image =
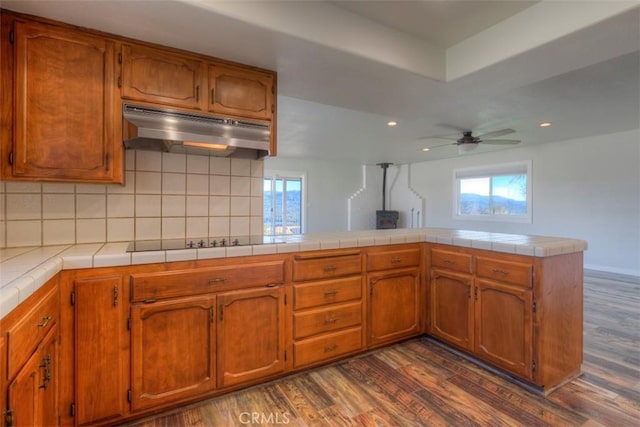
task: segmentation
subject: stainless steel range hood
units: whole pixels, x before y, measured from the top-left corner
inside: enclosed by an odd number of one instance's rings
[[[174,110],[127,104],[123,104],[123,137],[125,148],[225,157],[237,157],[258,159],[268,154],[271,128],[269,124],[202,114],[187,113]]]

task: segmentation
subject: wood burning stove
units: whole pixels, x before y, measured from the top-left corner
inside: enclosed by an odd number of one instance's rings
[[[382,210],[376,210],[376,229],[393,229],[397,228],[398,219],[399,217],[399,212],[391,210],[386,210],[386,180],[387,168],[393,163],[381,163],[377,164],[383,169],[382,201]]]

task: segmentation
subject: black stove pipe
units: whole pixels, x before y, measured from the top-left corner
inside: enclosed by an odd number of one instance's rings
[[[386,184],[387,168],[392,165],[394,164],[392,163],[380,163],[378,164],[383,170],[383,175],[382,196],[382,211],[386,211]]]

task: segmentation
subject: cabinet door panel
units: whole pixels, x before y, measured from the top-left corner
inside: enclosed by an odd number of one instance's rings
[[[219,316],[218,329],[218,385],[223,387],[263,377],[284,371],[284,290],[282,286],[224,293],[218,296],[218,312]]]
[[[138,100],[194,109],[200,109],[200,95],[203,72],[203,64],[200,60],[156,49],[132,45],[124,45],[122,50],[123,54],[123,70],[122,97],[126,99]]]
[[[133,390],[132,409],[137,410],[159,405],[207,392],[215,387],[215,331],[214,318],[215,296],[206,296],[170,300],[146,305],[140,304],[131,307],[132,333],[132,386]]]
[[[273,76],[259,71],[247,70],[219,65],[210,65],[209,70],[209,85],[210,91],[209,110],[216,113],[234,115],[244,117],[266,120],[272,118],[273,88]]]
[[[473,300],[471,296],[472,290],[472,276],[441,271],[432,268],[430,280],[430,331],[433,335],[461,348],[471,350],[473,349]]]
[[[369,292],[370,296],[369,309],[369,333],[371,345],[394,341],[406,336],[410,336],[419,332],[421,325],[420,318],[422,299],[420,295],[420,274],[418,270],[395,271],[369,276]]]
[[[114,276],[75,280],[75,324],[76,418],[78,424],[94,423],[98,421],[119,417],[127,412],[126,394],[128,387],[128,367],[126,355],[128,350],[127,311],[123,301],[125,293],[121,276]]]
[[[58,28],[37,23],[15,22],[15,130],[13,176],[47,180],[105,181],[121,181],[122,144],[117,141],[120,114],[114,103],[115,49],[112,41],[78,31]]]
[[[56,326],[49,331],[37,350],[31,357],[9,385],[8,390],[8,409],[11,410],[12,424],[19,426],[52,426],[58,424],[57,385],[57,353],[58,331]]]
[[[478,298],[476,304],[476,345],[475,352],[482,358],[521,376],[529,378],[531,374],[532,346],[532,295],[530,291],[482,280],[477,280]]]

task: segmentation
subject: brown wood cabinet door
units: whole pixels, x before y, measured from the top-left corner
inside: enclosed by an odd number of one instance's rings
[[[285,331],[284,288],[279,286],[229,292],[218,295],[218,386],[224,387],[264,377],[284,371]]]
[[[429,305],[430,325],[429,329],[431,334],[449,343],[464,349],[473,350],[473,319],[472,276],[434,269],[432,268],[430,278],[430,301]]]
[[[475,353],[483,359],[496,365],[526,378],[531,378],[532,350],[532,294],[529,290],[485,280],[476,279],[477,297],[475,312],[475,332],[476,338]]]
[[[76,421],[78,425],[93,423],[119,417],[128,412],[127,394],[128,386],[128,346],[129,338],[127,326],[127,313],[126,294],[121,275],[76,280],[74,284],[75,302],[75,370],[76,374],[75,393]]]
[[[115,46],[113,41],[79,31],[31,22],[16,21],[14,49],[15,85],[14,115],[15,127],[12,173],[14,177],[53,181],[122,182],[122,170],[121,113],[115,105]]]
[[[121,96],[125,99],[137,100],[193,109],[201,109],[201,90],[203,93],[207,89],[201,85],[206,82],[203,78],[205,65],[199,59],[158,49],[134,45],[123,45],[122,49],[123,63],[122,68],[123,72]]]
[[[421,328],[420,318],[422,313],[421,306],[423,299],[420,295],[420,274],[418,268],[408,270],[391,270],[384,273],[369,275],[368,281],[369,293],[369,308],[368,312],[369,326],[369,344],[374,345],[393,341],[419,333]]]
[[[188,397],[200,395],[215,388],[215,296],[208,295],[175,299],[149,304],[136,304],[131,307],[132,373],[132,410],[156,407]]]
[[[209,111],[217,113],[257,119],[268,120],[272,118],[273,90],[274,79],[272,75],[256,71],[221,65],[209,65]]]
[[[8,405],[9,415],[12,421],[11,425],[22,426],[53,426],[58,424],[57,388],[58,386],[57,355],[58,329],[53,327],[35,352],[9,385],[8,392]]]

